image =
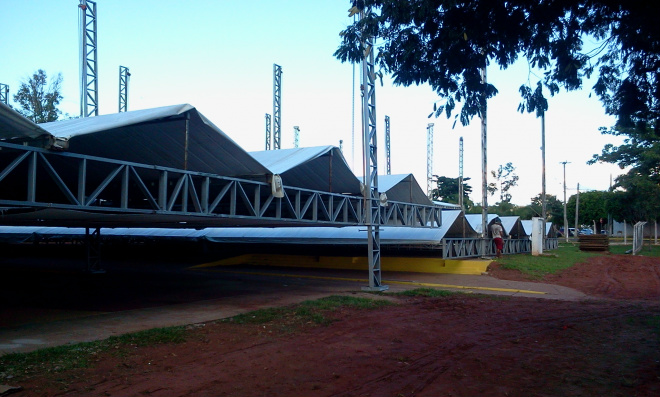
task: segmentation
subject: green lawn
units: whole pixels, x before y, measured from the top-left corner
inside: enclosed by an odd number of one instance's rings
[[[580,251],[577,243],[570,243],[560,242],[558,250],[545,251],[543,256],[533,256],[529,254],[507,255],[497,260],[504,269],[515,269],[533,278],[542,278],[546,275],[553,274],[584,261],[589,257],[609,254],[606,252],[592,252]],[[660,246],[651,246],[646,243],[639,255],[660,257]],[[610,254],[623,254],[632,249],[632,245],[614,244],[610,244]]]

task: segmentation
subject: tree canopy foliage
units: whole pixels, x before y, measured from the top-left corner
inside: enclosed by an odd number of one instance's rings
[[[519,176],[515,174],[515,168],[510,161],[505,166],[499,165],[497,171],[491,169],[491,174],[496,181],[488,184],[487,189],[488,193],[492,196],[499,191],[500,193],[500,202],[511,202],[512,197],[509,191],[511,188],[516,186],[519,179]]]
[[[660,111],[660,28],[657,22],[657,7],[654,2],[638,0],[624,2],[616,0],[510,0],[502,1],[480,0],[352,0],[352,5],[365,12],[364,16],[341,32],[342,41],[334,56],[342,61],[357,62],[363,57],[360,42],[363,35],[378,37],[377,63],[383,71],[392,75],[395,84],[405,85],[428,83],[444,102],[433,110],[436,116],[444,113],[450,118],[458,103],[462,104],[458,117],[464,125],[486,108],[486,101],[498,93],[496,86],[483,83],[482,71],[488,64],[506,68],[522,57],[528,61],[530,74],[521,78],[519,110],[542,114],[547,108],[544,88],[553,96],[562,89],[571,90],[582,88],[584,79],[596,72],[597,78],[593,90],[603,103],[607,113],[617,116],[619,126],[658,130]],[[540,71],[538,81],[531,81],[532,71]]]
[[[458,204],[459,202],[459,178],[452,178],[443,176],[439,176],[437,179],[437,187],[432,190],[431,195],[433,200],[440,200],[444,202]],[[471,179],[469,178],[463,178],[463,202],[467,204],[470,202],[469,195],[472,191],[472,187],[466,183]]]
[[[62,112],[57,108],[62,98],[61,92],[62,75],[58,74],[56,77],[52,78],[49,86],[46,72],[39,68],[28,81],[23,81],[13,99],[22,107],[17,111],[27,118],[37,123],[56,121]]]

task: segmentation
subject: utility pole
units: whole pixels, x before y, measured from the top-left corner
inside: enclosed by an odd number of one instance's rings
[[[487,251],[486,249],[488,232],[487,228],[488,224],[488,206],[487,197],[488,193],[487,186],[487,101],[484,101],[484,108],[481,113],[481,132],[482,176],[482,234],[481,238],[482,244],[482,255],[486,255]],[[482,84],[487,85],[487,76],[486,65],[481,70]]]
[[[432,192],[432,187],[433,175],[432,171],[433,165],[433,131],[434,123],[429,123],[427,127],[427,195],[429,198],[433,196],[431,194]]]
[[[386,115],[385,118],[385,134],[386,168],[386,173],[387,175],[391,175],[391,159],[390,132],[390,117]]]
[[[131,75],[128,67],[119,66],[119,112],[126,112],[128,109],[128,87],[129,79]]]
[[[569,236],[567,216],[567,212],[566,189],[566,164],[568,164],[571,162],[565,161],[559,163],[564,165],[563,166],[563,175],[564,179],[563,184],[563,194],[564,226],[564,231],[565,241],[569,243]]]
[[[543,246],[545,249],[546,233],[545,229],[546,221],[546,212],[547,208],[546,193],[546,170],[545,147],[545,111],[543,111],[541,117],[542,129],[541,127],[542,142],[541,146],[542,156],[542,207],[543,231]]]
[[[281,85],[282,67],[276,64],[273,64],[273,120],[274,124],[273,129],[273,149],[277,150],[281,149]]]
[[[579,182],[577,185],[576,208],[575,211],[575,228],[576,238],[579,231],[578,223],[579,215],[579,199],[580,193]]]
[[[369,286],[362,289],[369,291],[383,291],[389,288],[380,282],[381,280],[380,224],[382,223],[378,187],[377,154],[376,113],[375,93],[376,81],[374,54],[374,38],[362,31],[361,46],[363,56],[362,61],[362,120],[364,151],[364,195],[365,223],[367,227],[368,238]],[[354,6],[350,11],[349,17],[358,13],[361,21],[370,10],[360,10]]]
[[[80,0],[79,6],[81,33],[81,117],[98,116],[98,73],[97,50],[97,17],[96,2],[89,0]]]
[[[299,146],[299,138],[300,130],[299,126],[294,126],[294,148],[298,148]]]
[[[464,202],[463,195],[464,197],[463,176],[463,137],[460,137],[459,142],[459,187],[458,191],[459,197],[458,197],[460,209],[464,210]]]
[[[271,115],[267,113],[265,115],[265,132],[266,136],[265,137],[265,150],[271,150]]]
[[[5,104],[8,105],[9,93],[9,86],[6,84],[0,83],[0,102]]]

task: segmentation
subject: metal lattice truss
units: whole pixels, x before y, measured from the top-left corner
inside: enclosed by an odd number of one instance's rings
[[[0,223],[5,224],[101,227],[139,226],[144,227],[198,227],[254,225],[267,226],[306,225],[327,226],[365,225],[362,197],[329,193],[285,186],[277,193],[270,183],[226,177],[212,174],[141,164],[70,153],[53,152],[38,148],[4,143],[0,143]],[[389,201],[387,207],[376,204],[377,212],[371,219],[380,219],[383,224],[417,227],[441,227],[441,215],[439,207]]]
[[[271,150],[271,139],[272,141],[271,134],[271,115],[267,113],[265,115],[265,150]]]
[[[128,111],[128,86],[130,75],[129,68],[124,66],[119,66],[119,112],[124,112]]]
[[[494,256],[496,251],[492,239],[470,238],[442,238],[442,254],[444,259],[453,258],[482,257]],[[527,253],[531,252],[531,240],[528,238],[520,239],[504,239],[503,254],[512,254]],[[557,239],[555,237],[554,242],[556,248]]]
[[[273,149],[277,150],[281,149],[281,97],[282,93],[281,91],[282,87],[281,83],[282,71],[282,66],[275,64],[273,66]]]
[[[89,0],[80,0],[81,27],[82,31],[81,48],[81,117],[98,116],[98,73],[97,50],[97,21],[96,2]]]
[[[6,84],[0,83],[0,102],[6,104],[8,104],[9,96],[9,86]]]

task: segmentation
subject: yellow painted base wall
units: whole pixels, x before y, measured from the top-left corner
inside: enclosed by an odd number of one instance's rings
[[[368,269],[368,261],[366,257],[345,257],[259,254],[247,254],[239,256],[196,266],[197,268],[219,266],[244,265],[278,266],[285,267],[310,267],[334,269],[363,270]],[[383,257],[381,261],[381,271],[400,272],[441,273],[479,275],[486,271],[488,266],[492,261],[488,260],[473,259],[465,260],[445,260],[440,258],[398,257]]]

